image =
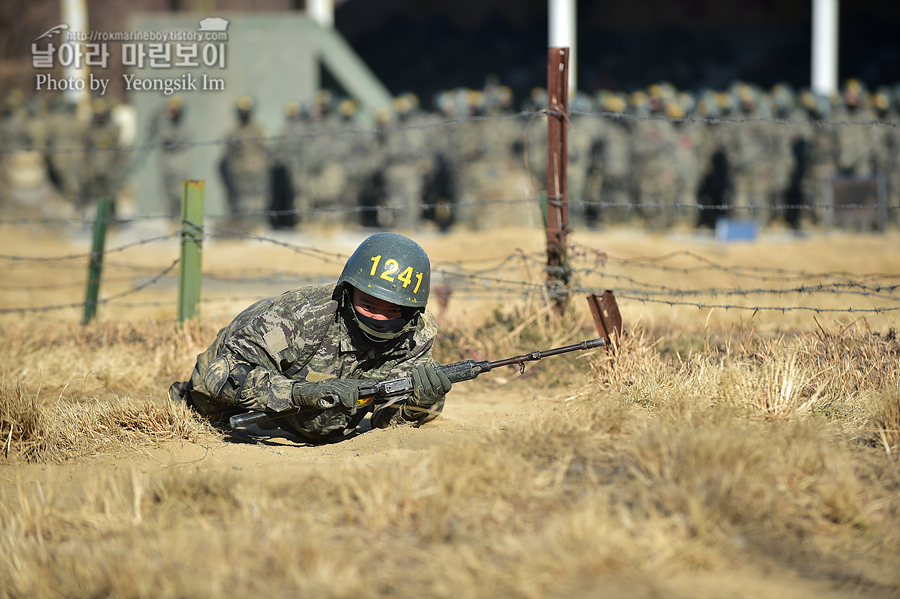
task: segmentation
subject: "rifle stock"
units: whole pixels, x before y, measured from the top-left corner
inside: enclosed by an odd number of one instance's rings
[[[467,360],[439,366],[452,383],[471,380],[498,367],[516,364],[520,365],[520,372],[524,372],[526,362],[540,360],[544,358],[574,351],[582,351],[606,346],[605,338],[597,338],[558,348],[537,351],[496,361],[483,361]],[[362,409],[372,403],[380,403],[395,397],[411,394],[412,382],[410,376],[403,376],[385,381],[373,381],[360,387],[360,394],[357,406]],[[229,421],[231,428],[238,428],[265,421],[276,419],[296,412],[292,410],[278,413],[252,412],[232,416]]]

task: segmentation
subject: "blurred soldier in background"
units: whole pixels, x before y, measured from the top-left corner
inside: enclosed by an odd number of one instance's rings
[[[422,214],[422,202],[425,178],[432,169],[432,165],[426,144],[426,132],[418,126],[424,122],[420,115],[418,98],[413,93],[406,93],[394,98],[393,105],[398,127],[404,128],[384,133],[379,137],[383,142],[381,152],[384,165],[384,179],[385,197],[382,205],[391,209],[378,211],[378,223],[381,227],[405,230],[414,228],[420,221]]]
[[[344,132],[335,135],[333,149],[334,161],[342,164],[343,168],[338,193],[334,200],[333,208],[354,207],[361,205],[361,197],[367,176],[372,172],[371,162],[378,155],[372,152],[377,143],[371,134],[362,134],[347,132],[356,128],[359,107],[355,101],[349,98],[344,98],[337,102],[338,129]],[[333,221],[359,223],[358,214],[335,211],[327,216]]]
[[[8,150],[0,155],[0,167],[2,167],[2,182],[8,185],[15,190],[30,189],[39,185],[45,174],[42,154],[31,149],[34,141],[29,128],[27,98],[21,90],[15,89],[8,93],[4,99],[0,119],[0,149]]]
[[[734,186],[733,207],[739,208],[735,215],[741,218],[751,218],[757,220],[762,224],[767,224],[769,217],[769,211],[766,207],[769,197],[769,191],[771,184],[771,176],[768,168],[766,123],[755,121],[763,116],[760,109],[759,92],[756,88],[744,82],[736,82],[732,87],[731,94],[734,99],[737,115],[746,120],[738,124],[728,125],[729,162],[733,170]]]
[[[629,144],[629,122],[626,118],[597,118],[598,130],[591,141],[585,185],[584,197],[587,202],[585,213],[586,224],[593,229],[601,219],[605,223],[625,222],[635,213],[626,206],[630,201],[628,181],[630,149]],[[602,112],[624,114],[628,104],[624,94],[604,90],[599,93],[597,99],[597,109]],[[619,206],[599,206],[598,204],[616,204]]]
[[[772,182],[769,194],[769,202],[773,205],[785,205],[798,206],[804,203],[802,193],[799,185],[802,180],[802,172],[806,167],[805,142],[793,122],[767,124],[767,136],[768,142],[767,159],[769,163]],[[777,119],[794,120],[796,103],[795,95],[791,87],[785,83],[780,83],[773,86],[768,96],[770,108],[770,116]],[[783,220],[793,228],[797,229],[799,212],[795,207],[772,213],[772,218]]]
[[[48,141],[48,160],[51,172],[51,177],[59,192],[71,206],[76,207],[80,204],[80,191],[84,158],[80,150],[85,134],[85,125],[77,116],[77,103],[60,99],[51,117],[50,134]]]
[[[592,161],[592,141],[600,136],[605,122],[591,114],[593,107],[591,98],[585,94],[576,92],[569,97],[568,107],[569,113],[567,135],[568,146],[567,151],[567,186],[570,217],[582,217],[587,223],[592,218],[587,212],[587,181]]]
[[[697,203],[700,208],[696,222],[699,227],[715,227],[717,220],[723,216],[725,207],[731,202],[732,188],[731,177],[726,146],[726,137],[723,132],[727,126],[712,122],[707,122],[699,129],[701,162],[699,163],[700,175],[697,192]],[[723,103],[719,99],[719,93],[707,89],[702,95],[697,108],[700,117],[713,121],[721,116]]]
[[[347,208],[355,206],[358,199],[348,197],[348,179],[352,175],[356,181],[364,167],[359,164],[358,157],[372,142],[362,136],[340,133],[340,130],[350,128],[357,108],[355,102],[349,99],[338,99],[328,90],[318,90],[314,101],[307,110],[309,117],[307,125],[312,131],[323,134],[312,137],[302,149],[303,190],[297,192],[306,196],[302,202],[315,212],[309,217],[320,223],[326,222],[335,223],[355,219],[355,215],[341,212],[339,208]],[[368,156],[367,160],[378,160],[373,156]]]
[[[474,228],[486,228],[515,225],[532,225],[541,219],[538,203],[510,204],[505,200],[518,202],[536,197],[530,175],[525,167],[524,156],[525,131],[529,123],[528,119],[508,118],[490,118],[482,122],[480,147],[483,158],[468,165],[480,182],[480,191],[475,192],[481,205],[474,207],[477,220]],[[482,92],[471,91],[468,98],[475,102],[484,99],[483,109],[477,108],[476,113],[482,111],[485,116],[498,117],[511,111],[514,100],[512,90],[500,84],[496,77],[492,75],[487,78]],[[569,185],[569,198],[580,202],[582,189]],[[591,109],[589,99],[580,109],[587,111]],[[577,169],[574,178],[580,173],[583,180],[585,168]],[[483,202],[495,200],[493,204]]]
[[[302,153],[302,136],[305,130],[302,120],[303,112],[299,101],[293,100],[286,103],[283,108],[285,120],[281,130],[273,153],[270,177],[271,195],[271,226],[275,229],[292,229],[298,221],[298,216],[294,211],[296,207],[297,189],[303,185],[300,180]],[[304,204],[301,209],[307,208]]]
[[[21,90],[15,89],[7,94],[3,101],[2,112],[0,116],[0,147],[5,150],[16,149],[23,149],[31,147],[31,139],[28,131],[27,118],[27,98]]]
[[[840,176],[867,177],[872,175],[874,158],[872,150],[871,127],[849,124],[836,127],[837,141],[837,169]],[[852,123],[869,122],[874,120],[874,115],[865,102],[865,91],[861,83],[855,79],[847,79],[842,92],[842,96],[836,99],[832,119]]]
[[[455,127],[456,142],[459,149],[458,174],[458,182],[459,204],[456,208],[456,221],[473,230],[479,230],[495,226],[485,219],[486,207],[485,200],[498,199],[486,196],[486,186],[490,184],[492,175],[496,176],[496,169],[492,174],[492,164],[495,141],[485,134],[481,124],[485,121],[468,121]],[[482,91],[460,87],[457,91],[457,102],[462,118],[484,116],[486,108],[486,98]],[[546,123],[544,129],[546,135]]]
[[[676,220],[677,214],[673,205],[677,200],[674,189],[676,164],[672,161],[677,145],[677,140],[673,125],[669,120],[655,120],[641,119],[636,121],[633,145],[634,157],[634,166],[633,171],[637,180],[642,215],[648,227],[653,230],[660,230],[670,227]],[[671,89],[667,86],[656,84],[649,86],[647,94],[643,92],[632,94],[632,103],[636,114],[640,116],[659,117],[665,116],[667,103],[672,101]]]
[[[895,215],[900,223],[900,209],[896,208],[900,203],[900,127],[883,125],[871,127],[873,138],[872,143],[875,154],[875,170],[884,177],[888,206],[894,206]],[[889,87],[883,85],[873,94],[872,101],[876,116],[879,121],[898,123],[898,97],[894,95]],[[900,85],[898,85],[898,92],[900,92]]]
[[[184,120],[185,107],[183,97],[178,95],[172,95],[165,105],[165,118],[161,128],[160,137],[162,144],[161,148],[160,163],[163,187],[166,198],[165,209],[168,216],[179,217],[181,213],[182,191],[182,182],[186,179],[190,179],[189,172],[188,144],[190,139]]]
[[[124,155],[119,147],[120,141],[120,127],[110,118],[111,108],[109,102],[104,98],[95,98],[92,103],[92,120],[84,135],[84,156],[83,169],[84,177],[81,198],[81,209],[87,208],[100,198],[107,198],[110,203],[111,216],[116,214],[116,201],[123,175],[122,171],[124,160]]]
[[[254,101],[249,95],[242,95],[237,100],[237,127],[228,134],[225,154],[220,164],[220,168],[227,191],[228,204],[232,218],[232,226],[240,225],[250,228],[259,225],[267,220],[264,213],[269,207],[268,194],[269,180],[268,157],[263,128],[252,120]]]
[[[671,120],[676,138],[675,149],[672,159],[675,165],[675,180],[673,186],[675,202],[680,205],[674,212],[675,224],[692,226],[696,223],[697,210],[692,206],[696,205],[700,166],[708,157],[703,154],[704,148],[702,141],[702,125],[685,119],[694,110],[696,103],[692,95],[686,92],[676,92],[673,98],[666,103],[665,113]]]
[[[311,156],[307,159],[316,165],[315,170],[312,208],[323,211],[315,215],[318,222],[342,223],[356,220],[357,214],[340,211],[341,208],[352,208],[359,205],[359,195],[365,173],[370,172],[370,161],[384,159],[371,151],[375,143],[370,136],[345,132],[353,128],[357,109],[356,103],[350,98],[334,98],[329,96],[329,106],[326,117],[318,122],[319,130],[328,131],[328,135],[316,137],[314,149],[317,156]]]
[[[459,178],[460,152],[458,131],[456,127],[444,127],[440,129],[442,134],[434,138],[430,144],[433,152],[433,167],[427,178],[423,202],[428,206],[423,212],[423,217],[431,220],[436,223],[442,232],[448,231],[458,217],[457,210],[453,207],[459,202]],[[436,93],[433,103],[437,113],[434,117],[436,121],[454,120],[460,116],[456,93],[450,90],[444,90]]]
[[[50,136],[51,118],[51,113],[50,106],[45,96],[36,96],[26,103],[27,113],[26,127],[31,147],[35,150],[45,154],[48,147],[48,141]]]
[[[806,141],[807,154],[806,159],[808,166],[804,175],[804,180],[801,184],[810,207],[809,211],[804,211],[801,216],[808,215],[814,223],[822,222],[824,215],[824,207],[823,182],[835,176],[837,168],[838,140],[834,127],[821,127],[813,125],[802,126],[801,133]],[[806,90],[801,92],[800,99],[806,117],[812,121],[827,121],[832,115],[832,101],[829,97]]]

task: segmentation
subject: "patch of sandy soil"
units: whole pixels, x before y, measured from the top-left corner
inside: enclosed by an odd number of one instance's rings
[[[514,421],[531,417],[560,403],[560,396],[541,397],[519,381],[506,385],[489,384],[479,386],[479,381],[456,384],[449,395],[442,416],[421,427],[394,427],[387,429],[372,429],[367,418],[361,424],[359,433],[339,442],[322,445],[308,444],[294,436],[275,430],[264,430],[255,426],[227,435],[224,440],[208,439],[201,444],[170,442],[148,452],[148,456],[161,465],[189,463],[198,460],[197,467],[217,469],[265,469],[269,467],[303,467],[309,464],[321,464],[350,459],[379,459],[408,452],[438,450],[442,444],[456,442],[483,429],[499,429]]]
[[[481,380],[456,385],[449,396],[443,414],[436,420],[420,428],[400,427],[373,431],[365,420],[359,433],[340,442],[326,445],[310,445],[286,434],[250,427],[238,436],[202,439],[200,443],[166,442],[156,447],[127,455],[104,454],[62,466],[28,466],[17,468],[18,484],[47,480],[55,481],[55,493],[78,493],[86,478],[122,475],[137,471],[151,476],[172,467],[188,468],[193,471],[228,473],[253,480],[270,476],[290,477],[292,472],[331,467],[346,460],[382,460],[414,453],[439,451],[442,445],[460,442],[485,430],[499,430],[515,422],[538,417],[547,410],[568,409],[572,395],[564,389],[549,390],[533,388],[527,379],[514,378],[508,382],[500,376],[499,381]],[[853,578],[843,581],[812,573],[802,576],[775,563],[761,564],[755,559],[744,566],[727,571],[678,573],[670,577],[660,576],[652,580],[600,579],[578,595],[587,599],[652,599],[662,597],[673,599],[756,599],[762,597],[777,599],[841,599],[849,596],[870,598],[894,596],[860,587]],[[869,580],[879,580],[876,565],[854,564],[848,571],[868,571]],[[2,486],[14,484],[7,470]]]

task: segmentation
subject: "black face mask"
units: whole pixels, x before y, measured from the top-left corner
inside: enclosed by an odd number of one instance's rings
[[[409,321],[409,318],[400,318],[381,320],[362,315],[358,311],[354,310],[356,318],[363,331],[380,339],[385,340],[394,338],[405,328]]]
[[[404,307],[401,318],[379,320],[360,314],[352,305],[350,298],[350,292],[347,288],[341,292],[341,310],[348,325],[366,338],[370,343],[383,344],[399,338],[405,333],[415,329],[417,322],[418,311]]]

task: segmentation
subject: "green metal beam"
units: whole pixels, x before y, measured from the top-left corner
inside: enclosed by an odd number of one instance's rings
[[[202,282],[202,254],[205,180],[183,180],[182,211],[181,210],[182,224],[177,317],[179,324],[188,319],[199,319],[199,312]]]
[[[93,228],[93,243],[89,266],[86,296],[84,311],[83,324],[87,324],[96,316],[100,282],[102,271],[103,254],[105,249],[105,239],[111,208],[111,203],[107,198],[103,197],[98,199],[96,219]]]

